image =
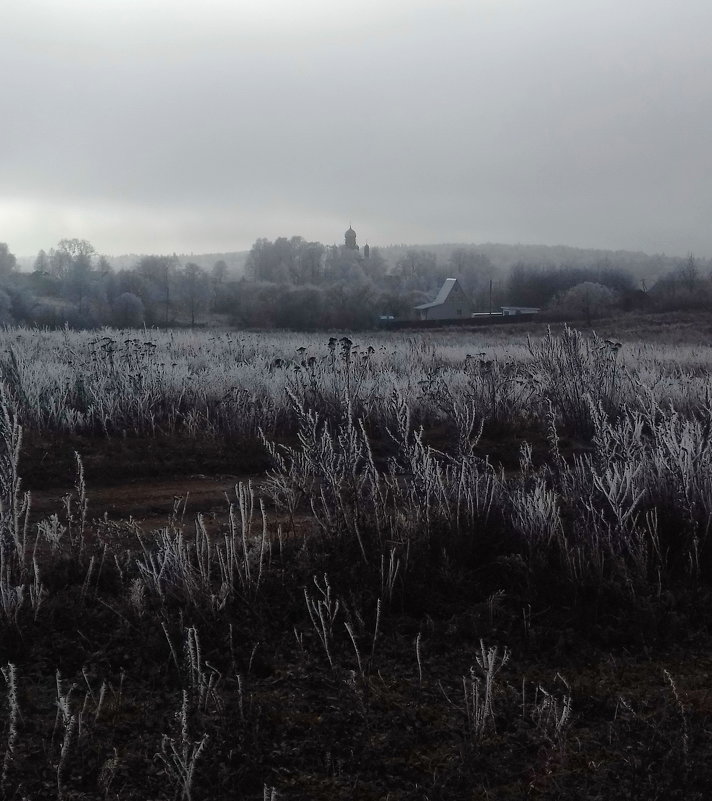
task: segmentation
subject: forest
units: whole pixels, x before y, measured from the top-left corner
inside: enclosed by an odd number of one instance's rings
[[[0,322],[53,327],[68,325],[73,328],[230,325],[240,328],[311,330],[357,330],[377,327],[380,317],[411,318],[414,306],[432,299],[446,277],[457,277],[479,311],[488,311],[503,304],[541,307],[550,319],[590,320],[622,311],[672,311],[704,308],[712,296],[710,264],[691,255],[685,258],[652,257],[636,254],[496,246],[372,247],[369,253],[340,246],[328,246],[297,237],[257,240],[238,271],[229,253],[209,264],[207,259],[154,254],[116,260],[118,268],[85,240],[65,239],[46,252],[40,250],[29,271],[20,271],[8,246],[0,242]]]

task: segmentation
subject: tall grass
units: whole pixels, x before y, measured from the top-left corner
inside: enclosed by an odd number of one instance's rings
[[[704,395],[679,391],[679,407],[626,363],[624,349],[567,330],[532,344],[512,362],[441,352],[424,342],[405,341],[356,350],[353,342],[307,343],[317,355],[298,370],[272,364],[284,351],[260,349],[251,338],[216,337],[213,351],[196,335],[167,335],[152,348],[140,337],[125,343],[70,333],[37,335],[55,355],[94,352],[96,364],[82,378],[85,405],[80,417],[38,402],[26,334],[21,332],[3,372],[6,388],[0,400],[0,615],[6,695],[5,749],[0,794],[17,798],[31,772],[18,756],[27,731],[40,739],[57,798],[72,798],[89,773],[82,759],[95,746],[94,790],[130,781],[121,762],[140,721],[152,720],[141,757],[159,767],[171,793],[187,798],[208,797],[199,774],[249,776],[253,784],[237,798],[279,782],[279,765],[296,730],[315,731],[335,708],[347,712],[355,743],[378,743],[378,714],[389,716],[401,697],[413,730],[432,729],[460,749],[438,757],[441,771],[456,760],[470,781],[478,780],[474,765],[488,753],[530,737],[549,764],[563,762],[587,726],[577,718],[579,696],[565,679],[512,682],[509,648],[483,643],[514,641],[520,655],[535,648],[538,615],[562,622],[560,636],[601,637],[637,626],[649,610],[674,622],[708,596],[712,579],[712,407]],[[180,501],[164,525],[154,530],[92,518],[81,459],[77,455],[75,487],[56,513],[36,520],[18,474],[24,423],[113,433],[128,422],[134,433],[251,431],[264,445],[273,469],[258,483],[238,482],[215,526],[198,514],[189,520]],[[261,406],[244,420],[207,410],[216,353],[239,360],[243,380],[262,364]],[[37,681],[34,706],[20,694],[30,667],[19,661],[57,631],[71,632],[73,647],[46,688]],[[521,440],[518,466],[503,470],[482,453],[490,412],[518,433],[538,420],[539,448]],[[667,672],[673,712],[658,718],[683,736],[684,781],[693,776],[694,722],[680,690]],[[160,348],[184,358],[180,370],[193,369],[195,387],[173,394],[168,373]],[[327,711],[291,720],[292,708],[301,703],[297,686],[309,679],[320,683],[314,695]],[[650,720],[627,706],[608,728],[629,727],[637,737]],[[151,402],[132,406],[130,384],[155,381]],[[126,699],[132,683],[141,684],[149,713]],[[404,642],[408,666],[394,677],[394,652]],[[268,693],[277,687],[279,706],[264,710]],[[133,364],[133,379],[119,374],[121,359]],[[128,396],[100,400],[109,387]],[[426,423],[447,433],[434,442]],[[65,398],[77,398],[79,374]],[[584,444],[567,450],[566,436]],[[50,730],[35,720],[55,720]]]
[[[566,328],[559,333],[506,346],[481,331],[448,336],[441,345],[435,335],[370,334],[358,343],[346,338],[328,340],[320,335],[137,331],[73,332],[8,329],[0,333],[0,374],[11,408],[22,426],[30,430],[116,436],[257,437],[261,429],[269,438],[294,432],[298,425],[292,400],[328,419],[337,419],[345,406],[372,431],[383,431],[388,426],[390,397],[395,390],[408,405],[414,424],[455,426],[461,432],[484,421],[508,426],[518,421],[544,421],[551,405],[562,428],[577,436],[591,436],[592,423],[588,398],[614,417],[622,408],[637,409],[645,397],[663,406],[673,405],[681,414],[691,414],[710,392],[711,348],[651,347],[638,343],[618,344]]]

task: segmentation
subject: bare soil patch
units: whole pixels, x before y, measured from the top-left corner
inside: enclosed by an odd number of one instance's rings
[[[199,476],[180,476],[150,479],[141,478],[98,487],[88,487],[88,518],[106,518],[116,521],[132,518],[146,528],[157,527],[165,524],[178,502],[185,511],[185,519],[189,520],[199,513],[207,517],[225,517],[229,501],[234,500],[236,483],[254,481],[255,477],[231,475]],[[62,505],[62,498],[75,490],[72,486],[64,486],[32,492],[32,508],[35,516],[42,517],[56,512]]]
[[[75,452],[81,456],[87,483],[92,488],[107,487],[141,481],[171,480],[194,476],[225,476],[252,475],[264,472],[270,466],[264,448],[255,440],[228,440],[209,437],[191,438],[183,436],[157,436],[152,438],[126,437],[95,437],[54,433],[46,435],[35,432],[25,432],[19,469],[25,486],[34,490],[42,489],[65,488],[68,480],[76,474]]]

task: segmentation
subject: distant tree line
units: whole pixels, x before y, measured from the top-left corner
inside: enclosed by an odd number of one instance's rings
[[[91,328],[107,325],[125,327],[174,325],[180,323],[196,325],[205,320],[227,271],[226,264],[217,262],[210,272],[190,262],[182,265],[175,256],[144,256],[139,258],[132,269],[115,270],[104,256],[98,255],[89,241],[77,239],[62,239],[55,248],[38,253],[32,273],[21,273],[15,270],[15,259],[4,244],[0,243],[0,323],[16,322],[52,327],[67,325],[78,328]]]
[[[374,325],[379,316],[412,317],[414,305],[432,300],[446,278],[457,277],[478,311],[497,311],[502,304],[539,307],[551,318],[591,320],[614,312],[641,309],[662,311],[677,308],[705,307],[712,293],[709,263],[705,270],[694,258],[671,260],[673,269],[650,287],[634,276],[632,270],[601,257],[588,264],[543,264],[517,262],[506,269],[496,267],[478,247],[450,247],[446,256],[424,248],[401,249],[393,263],[386,260],[378,249],[372,247],[369,258],[343,247],[327,247],[295,237],[256,241],[248,257],[245,277],[232,284],[224,297],[225,309],[237,325],[300,328],[366,327]],[[638,266],[646,266],[640,254],[635,254]],[[650,257],[651,267],[657,266],[659,257]]]
[[[414,305],[431,300],[447,277],[457,277],[479,311],[496,310],[502,305],[538,306],[551,317],[590,320],[611,313],[638,308],[661,311],[711,307],[712,291],[710,264],[692,257],[674,260],[674,267],[649,286],[634,277],[631,271],[606,259],[586,264],[542,264],[518,262],[506,268],[498,267],[477,247],[450,247],[446,255],[423,248],[399,248],[393,261],[386,260],[379,249],[372,247],[367,257],[359,250],[313,242],[297,237],[256,240],[247,258],[244,274],[236,276],[220,258],[209,268],[168,255],[139,256],[132,266],[116,269],[85,240],[64,238],[55,247],[38,253],[32,273],[21,273],[7,245],[0,242],[0,323],[87,328],[109,325],[120,327],[231,324],[239,327],[300,329],[304,330],[373,328],[381,317],[412,318]]]

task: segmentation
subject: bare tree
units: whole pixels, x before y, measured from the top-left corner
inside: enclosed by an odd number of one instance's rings
[[[206,307],[208,303],[210,295],[210,286],[207,274],[203,268],[192,262],[185,265],[182,277],[182,290],[183,298],[191,319],[191,326],[195,326],[196,320],[196,315]]]
[[[178,265],[177,256],[144,256],[138,264],[138,272],[156,285],[161,296],[164,309],[164,317],[163,322],[167,327],[172,310],[172,289]]]
[[[0,276],[7,276],[15,269],[16,263],[16,257],[10,252],[7,244],[0,242]]]
[[[601,284],[586,281],[581,283],[558,295],[550,306],[550,311],[556,315],[566,317],[571,319],[582,318],[590,325],[593,319],[605,316],[610,313],[620,298],[615,291]]]
[[[114,322],[118,327],[127,328],[141,326],[144,320],[144,307],[141,299],[134,294],[129,292],[123,292],[115,301],[113,305],[113,312]]]

